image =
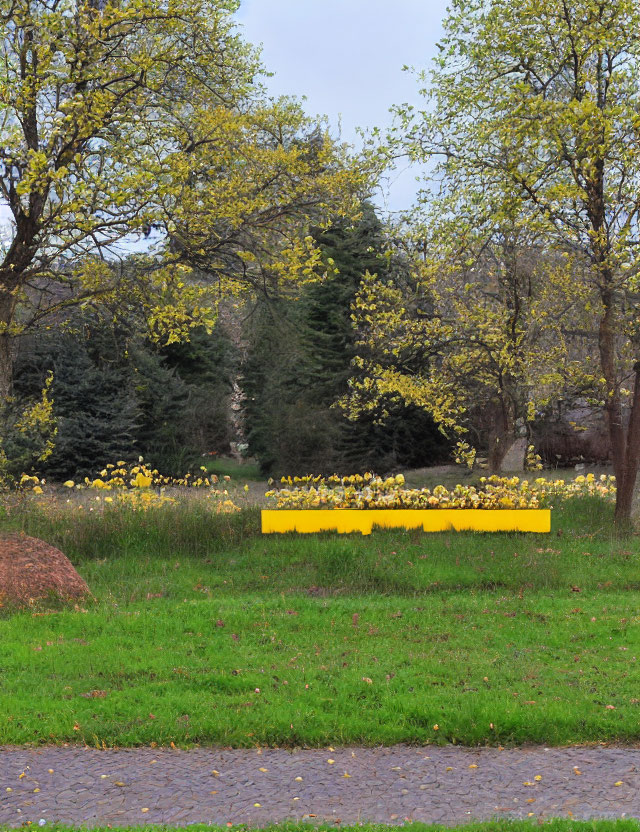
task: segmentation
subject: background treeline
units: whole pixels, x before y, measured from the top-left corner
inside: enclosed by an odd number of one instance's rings
[[[325,259],[333,259],[337,273],[325,281],[307,285],[294,297],[261,296],[249,307],[225,309],[211,335],[201,328],[192,331],[189,342],[160,346],[145,336],[144,318],[132,308],[113,316],[108,309],[78,310],[56,326],[22,338],[16,362],[13,403],[17,410],[39,397],[49,374],[54,374],[49,393],[57,428],[52,454],[37,466],[40,473],[57,480],[94,473],[109,462],[141,456],[164,472],[177,475],[201,464],[203,455],[226,454],[240,446],[246,455],[256,458],[264,475],[394,470],[435,464],[449,460],[451,445],[423,410],[392,401],[381,403],[380,411],[350,422],[336,403],[346,391],[356,344],[350,308],[364,271],[382,274],[392,268],[384,255],[382,226],[369,205],[356,225],[338,222],[318,237]],[[15,476],[29,465],[29,449],[5,434],[4,440]],[[381,424],[379,417],[384,409],[388,414]]]

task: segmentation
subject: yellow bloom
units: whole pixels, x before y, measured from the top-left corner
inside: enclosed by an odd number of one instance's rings
[[[134,480],[131,481],[133,486],[139,488],[148,488],[152,483],[152,477],[146,476],[140,472],[138,472]]]

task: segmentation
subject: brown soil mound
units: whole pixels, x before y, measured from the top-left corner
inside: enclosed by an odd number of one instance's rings
[[[33,601],[57,597],[63,600],[79,599],[90,594],[90,590],[66,556],[58,549],[39,539],[20,534],[0,536],[0,602],[12,604],[28,604]]]

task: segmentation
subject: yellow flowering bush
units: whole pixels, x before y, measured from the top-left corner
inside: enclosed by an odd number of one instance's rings
[[[282,477],[279,488],[268,491],[265,495],[274,501],[278,509],[307,509],[312,508],[335,509],[517,509],[550,507],[553,499],[563,500],[581,496],[596,496],[610,500],[615,500],[615,478],[604,474],[598,478],[593,474],[577,477],[573,480],[550,480],[540,477],[532,481],[515,477],[490,476],[481,478],[478,486],[457,484],[452,490],[440,484],[434,488],[407,488],[402,474],[384,479],[371,473],[343,477],[329,476]]]

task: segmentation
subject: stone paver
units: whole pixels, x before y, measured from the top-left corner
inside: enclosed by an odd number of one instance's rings
[[[262,749],[243,750],[211,749],[178,750],[168,749],[99,750],[80,748],[49,747],[40,749],[0,748],[0,822],[13,826],[39,821],[121,826],[132,824],[244,823],[259,826],[291,819],[348,824],[363,821],[400,824],[407,820],[455,824],[498,817],[572,817],[576,819],[640,817],[640,748],[599,747],[539,748],[512,750],[400,746],[374,749],[348,748],[302,750]]]

